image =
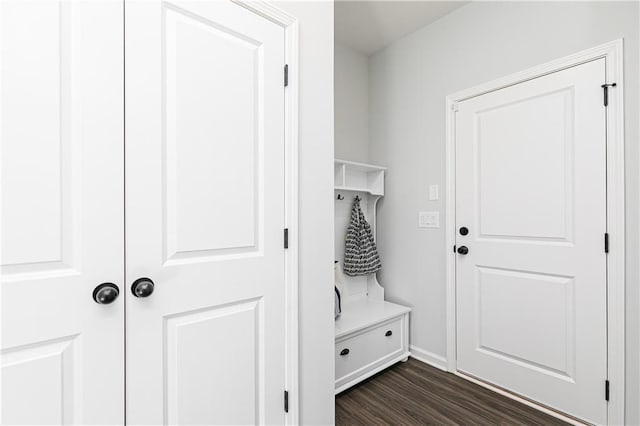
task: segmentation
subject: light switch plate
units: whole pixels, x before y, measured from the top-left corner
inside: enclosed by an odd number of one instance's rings
[[[423,228],[440,228],[439,221],[439,212],[419,212],[418,223],[418,227]]]
[[[433,184],[429,186],[429,200],[433,201],[434,200],[438,200],[439,198],[439,187],[437,184]]]

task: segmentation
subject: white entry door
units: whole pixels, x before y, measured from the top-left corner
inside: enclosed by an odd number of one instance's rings
[[[2,184],[2,270],[1,296],[2,350],[2,424],[122,424],[124,420],[124,292],[123,147],[123,4],[116,2],[18,1],[0,1]],[[100,283],[109,283],[98,296],[99,304],[91,296]],[[114,285],[120,288],[119,297],[115,298]]]
[[[457,366],[460,371],[584,420],[597,424],[606,423],[605,381],[607,377],[606,255],[604,249],[606,226],[606,162],[605,113],[601,84],[605,83],[605,59],[600,59],[460,102],[456,116],[456,132]]]
[[[127,1],[125,8],[126,46],[126,202],[127,345],[127,421],[132,424],[280,424],[284,422],[283,399],[285,372],[284,188],[284,28],[234,3],[217,1],[145,1]],[[131,287],[140,277],[139,285],[140,297],[133,296]]]

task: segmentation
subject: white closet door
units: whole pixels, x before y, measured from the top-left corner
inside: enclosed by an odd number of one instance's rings
[[[124,420],[124,301],[122,294],[110,304],[97,304],[92,297],[94,287],[108,281],[124,290],[123,147],[123,2],[75,2],[49,0],[45,1],[0,1],[2,184],[2,307],[2,424],[122,424]]]
[[[458,253],[457,258],[457,364],[459,370],[594,424],[606,424],[605,382],[607,378],[606,257],[603,244],[606,227],[606,162],[605,113],[601,86],[605,81],[605,59],[600,59],[460,102],[456,118],[456,216]],[[468,235],[459,230],[468,227]],[[466,256],[461,246],[468,248]]]
[[[217,1],[131,1],[126,3],[126,134],[127,408],[127,419],[130,424],[279,424],[284,422],[283,399],[285,368],[284,256],[283,239],[284,213],[284,29],[234,3]],[[141,276],[154,281],[153,293],[144,297],[133,297],[130,286]]]

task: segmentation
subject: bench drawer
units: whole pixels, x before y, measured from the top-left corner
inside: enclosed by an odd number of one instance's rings
[[[351,376],[360,375],[382,363],[405,352],[403,335],[403,325],[404,315],[359,332],[344,337],[336,342],[335,351],[336,384],[350,380]]]

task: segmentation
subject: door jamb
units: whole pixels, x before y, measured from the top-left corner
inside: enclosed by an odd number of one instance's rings
[[[288,83],[285,89],[285,222],[284,227],[288,229],[288,247],[285,252],[285,387],[288,392],[288,411],[285,415],[285,425],[295,425],[299,423],[299,381],[298,304],[298,179],[298,103],[299,83],[298,22],[297,18],[266,1],[256,0],[230,0],[233,2],[283,27],[285,34],[285,62],[288,66]]]
[[[624,424],[625,399],[625,209],[624,133],[623,38],[498,79],[446,96],[446,223],[446,271],[447,371],[457,374],[456,355],[456,296],[455,255],[452,250],[455,243],[455,112],[458,102],[490,92],[601,58],[605,58],[605,83],[616,83],[617,87],[609,92],[609,102],[606,111],[607,171],[607,231],[610,236],[609,252],[607,256],[607,287],[608,379],[610,383],[610,398],[607,409],[608,424]]]

